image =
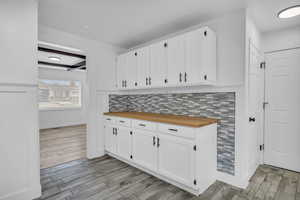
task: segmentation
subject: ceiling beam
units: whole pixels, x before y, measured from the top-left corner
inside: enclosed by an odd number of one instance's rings
[[[38,64],[42,65],[46,65],[50,66],[59,67],[65,68],[73,70],[74,69],[81,69],[85,70],[86,68],[82,66],[85,66],[86,62],[85,61],[78,63],[74,65],[68,65],[56,63],[52,63],[43,61],[38,61]]]
[[[51,49],[43,47],[38,47],[38,51],[41,51],[51,53],[57,54],[64,55],[68,56],[73,57],[84,59],[86,59],[86,56],[84,55],[78,54],[67,52],[57,50],[53,49]]]

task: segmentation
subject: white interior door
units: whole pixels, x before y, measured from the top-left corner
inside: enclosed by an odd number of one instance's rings
[[[249,104],[249,136],[248,138],[249,152],[251,152],[251,156],[249,158],[249,162],[250,174],[253,174],[258,166],[262,161],[262,154],[259,147],[263,142],[263,111],[264,89],[264,70],[260,69],[260,65],[263,59],[262,55],[256,47],[250,42],[249,45],[249,91],[248,96]]]
[[[265,163],[276,166],[300,172],[300,125],[299,121],[300,117],[300,88],[299,90],[300,82],[300,49],[295,49],[291,50],[287,50],[267,54],[266,81],[266,101],[270,102],[266,109],[266,122],[265,145]]]

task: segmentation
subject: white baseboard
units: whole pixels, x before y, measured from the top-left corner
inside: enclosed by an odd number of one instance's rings
[[[26,188],[22,190],[11,193],[0,197],[0,200],[32,200],[41,196],[41,185],[39,184],[31,188]]]
[[[234,186],[240,188],[244,189],[248,186],[249,182],[248,178],[243,178],[236,176],[230,175],[225,173],[219,172],[217,172],[217,180],[221,181]]]

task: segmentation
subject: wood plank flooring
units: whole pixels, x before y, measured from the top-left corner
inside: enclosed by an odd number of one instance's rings
[[[48,129],[40,130],[40,156],[41,168],[46,168],[54,166],[71,161],[86,158],[86,125],[77,125],[79,126],[74,126]]]
[[[255,174],[251,179],[250,183],[247,189],[243,190],[218,181],[216,182],[199,197],[194,196],[180,189],[139,170],[124,163],[108,156],[90,160],[83,159],[67,163],[51,168],[41,170],[42,197],[37,200],[300,200],[300,173],[293,172],[269,166],[263,165],[258,168]]]

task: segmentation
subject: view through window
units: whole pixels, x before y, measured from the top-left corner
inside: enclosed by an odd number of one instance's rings
[[[39,108],[42,109],[68,108],[80,108],[81,106],[81,83],[80,81],[68,80],[47,80],[41,79],[43,80],[39,80]]]

